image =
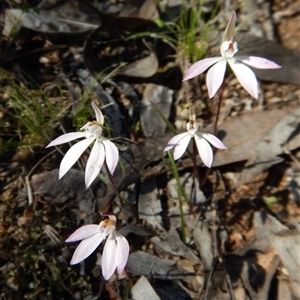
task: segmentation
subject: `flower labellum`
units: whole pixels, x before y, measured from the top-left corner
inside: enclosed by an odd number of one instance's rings
[[[228,63],[235,74],[240,83],[254,98],[258,99],[258,90],[256,77],[254,73],[247,65],[260,69],[276,69],[281,67],[274,62],[261,57],[251,56],[243,56],[235,55],[238,51],[237,43],[233,41],[233,37],[236,19],[236,14],[233,12],[223,35],[223,41],[220,48],[221,56],[203,59],[195,63],[189,68],[184,77],[183,81],[193,78],[201,74],[209,68],[206,78],[206,82],[210,99],[214,96],[220,87],[224,79],[227,63]]]
[[[210,144],[219,149],[227,149],[225,146],[218,138],[211,134],[207,133],[200,134],[198,131],[199,126],[196,122],[196,117],[195,112],[193,107],[191,106],[189,110],[190,114],[190,120],[187,124],[186,129],[187,127],[187,132],[182,133],[175,136],[169,141],[164,151],[168,151],[174,148],[174,159],[177,160],[183,155],[187,148],[191,138],[194,138],[200,157],[205,165],[209,168],[211,167],[213,160],[213,152]]]
[[[112,276],[116,269],[121,276],[128,259],[129,253],[129,245],[127,239],[116,230],[116,217],[111,214],[103,213],[101,214],[110,217],[108,219],[101,221],[99,225],[95,224],[85,225],[81,227],[68,237],[65,242],[73,242],[82,240],[76,249],[70,263],[72,265],[79,263],[91,255],[100,244],[107,237],[102,256],[102,270],[103,276],[107,281]]]
[[[86,138],[72,146],[67,152],[60,165],[59,174],[59,179],[61,179],[74,164],[88,147],[88,146],[94,142],[90,155],[87,162],[85,173],[85,181],[86,187],[89,187],[99,173],[105,160],[110,173],[113,174],[119,159],[119,153],[117,147],[110,141],[104,137],[102,135],[104,119],[103,114],[94,102],[92,102],[92,106],[95,112],[96,117],[96,121],[89,122],[81,128],[82,132],[72,132],[60,136],[51,142],[51,143],[45,148],[62,144],[81,138]]]

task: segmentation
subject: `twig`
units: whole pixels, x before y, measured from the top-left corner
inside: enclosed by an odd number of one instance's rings
[[[214,274],[215,269],[216,269],[219,262],[217,257],[214,257],[212,263],[212,267],[211,267],[207,281],[206,287],[205,291],[204,300],[207,300],[208,298],[208,293],[210,289],[212,283],[212,279]]]

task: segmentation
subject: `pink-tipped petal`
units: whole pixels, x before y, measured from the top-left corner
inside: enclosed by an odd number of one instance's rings
[[[91,224],[89,225],[85,225],[79,228],[66,239],[65,242],[73,242],[85,239],[95,234],[95,233],[99,232],[99,225]]]
[[[256,77],[253,71],[247,66],[233,59],[228,59],[228,64],[229,62],[230,66],[235,74],[240,83],[250,94],[250,95],[256,99],[258,98],[258,89]]]
[[[177,135],[172,138],[169,141],[167,145],[164,150],[165,151],[163,152],[168,151],[175,147],[185,136],[190,135],[188,132],[184,132],[182,133]]]
[[[105,152],[104,145],[97,139],[96,139],[94,144],[87,162],[85,173],[85,182],[86,188],[88,188],[98,175],[103,165],[105,157]]]
[[[67,172],[75,163],[82,154],[87,148],[96,138],[97,137],[90,137],[92,138],[82,140],[71,147],[65,155],[62,161],[61,162],[59,172],[59,179],[63,177]]]
[[[174,154],[173,152],[174,160],[176,160],[182,157],[182,156],[186,150],[189,144],[190,140],[193,136],[192,134],[188,133],[177,143],[177,144],[174,149]]]
[[[205,165],[209,168],[211,167],[213,160],[213,152],[211,147],[209,143],[203,138],[197,135],[194,135],[199,155]]]
[[[111,174],[113,174],[118,163],[119,157],[119,153],[118,149],[115,145],[114,143],[105,138],[102,138],[102,141],[104,145],[105,149],[105,158],[107,165],[108,168]]]
[[[227,62],[226,59],[221,59],[220,61],[210,68],[207,74],[206,81],[209,95],[209,99],[210,98],[214,97],[216,93],[220,87],[224,79],[224,78],[226,67]]]
[[[96,119],[99,124],[103,125],[104,123],[104,117],[101,111],[95,103],[93,100],[92,103],[91,103],[96,116]]]
[[[253,56],[235,56],[235,60],[236,59],[252,67],[260,69],[276,69],[281,68],[281,66],[272,61],[269,60],[264,58]]]
[[[116,262],[117,270],[119,274],[120,275],[121,275],[127,263],[129,254],[129,245],[127,239],[123,236],[116,232],[115,233],[117,243]]]
[[[206,134],[202,134],[203,139],[204,138],[211,144],[216,148],[221,149],[227,149],[225,145],[215,136],[211,134],[205,133]]]
[[[231,17],[224,32],[223,37],[223,41],[227,41],[233,37],[235,28],[236,17],[236,13],[234,12],[232,12]]]
[[[116,269],[117,264],[116,266],[117,261],[116,258],[117,246],[117,242],[114,237],[113,233],[109,235],[107,240],[105,244],[102,256],[102,272],[103,276],[106,281],[110,278]]]
[[[51,142],[45,147],[47,148],[53,146],[54,146],[66,143],[79,138],[85,137],[85,133],[83,132],[72,132],[70,133],[64,134],[58,137]]]
[[[97,247],[99,246],[103,239],[103,235],[99,232],[81,241],[81,242],[76,249],[71,260],[70,264],[73,265],[81,262],[82,261],[94,252]]]
[[[203,59],[193,64],[188,70],[185,75],[183,79],[183,81],[193,78],[199,75],[209,68],[211,66],[216,63],[223,58],[221,57],[212,57],[214,58],[209,58]]]

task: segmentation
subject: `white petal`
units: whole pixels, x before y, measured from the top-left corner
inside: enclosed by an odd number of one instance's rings
[[[228,59],[228,62],[240,83],[250,94],[251,95],[256,99],[258,98],[258,90],[256,77],[253,71],[247,66],[233,59]]]
[[[102,167],[104,162],[105,154],[104,146],[100,140],[96,139],[87,162],[85,173],[85,180],[86,188],[88,188],[98,175]]]
[[[193,64],[188,70],[185,75],[183,79],[183,81],[190,79],[202,73],[211,66],[223,58],[221,57],[212,57],[214,58],[209,58],[203,59]]]
[[[105,245],[103,252],[102,259],[102,273],[105,280],[109,280],[116,268],[117,259],[116,261],[117,243],[115,239],[113,234],[110,234],[108,238]]]
[[[70,264],[73,265],[78,263],[82,261],[94,252],[97,247],[99,246],[103,239],[103,237],[101,233],[97,233],[85,239],[81,241],[81,242],[76,249],[71,260]]]
[[[99,225],[91,224],[89,225],[85,225],[79,228],[66,239],[65,242],[73,242],[85,239],[95,234],[95,233],[99,232]]]
[[[228,41],[229,39],[233,37],[234,33],[236,18],[236,13],[234,12],[232,12],[231,17],[224,32],[223,37],[223,41]]]
[[[129,252],[129,245],[127,239],[119,233],[115,232],[116,239],[117,243],[116,260],[117,272],[118,270],[119,275],[121,275],[125,267],[128,260]]]
[[[209,96],[209,98],[215,97],[214,96],[220,87],[224,79],[225,69],[226,71],[226,66],[227,62],[226,59],[221,59],[220,61],[210,68],[207,74],[206,80]]]
[[[96,117],[96,119],[99,124],[103,125],[104,121],[104,117],[101,111],[95,103],[96,102],[92,101],[92,106],[94,110]]]
[[[184,153],[186,150],[189,144],[190,140],[193,136],[193,135],[189,133],[181,139],[177,144],[174,149],[174,153],[173,155],[175,160],[179,159]]]
[[[183,132],[183,133],[176,135],[172,138],[169,141],[167,145],[164,150],[164,152],[167,151],[171,150],[173,148],[179,143],[181,139],[185,137],[186,135],[190,135],[190,133],[188,132]]]
[[[209,143],[203,138],[197,135],[195,135],[195,138],[197,147],[199,154],[200,157],[205,165],[209,168],[211,167],[213,160],[213,152],[211,147]]]
[[[46,148],[57,145],[66,143],[79,138],[85,137],[85,133],[83,132],[72,132],[60,136],[55,139],[46,146]]]
[[[215,147],[219,149],[227,149],[225,145],[215,136],[211,134],[205,133],[206,134],[202,134],[203,138],[204,138],[211,144]]]
[[[93,141],[96,137],[90,137],[92,138],[82,140],[71,147],[65,155],[60,165],[59,174],[59,179],[63,177],[66,173],[75,163],[81,155]]]
[[[119,153],[118,149],[115,145],[114,143],[105,138],[102,138],[102,141],[104,145],[105,149],[105,158],[107,165],[108,168],[111,174],[113,174],[118,163],[119,157]]]
[[[281,66],[272,61],[269,60],[264,58],[253,56],[235,56],[236,59],[242,62],[255,68],[262,69],[276,69],[281,68]]]

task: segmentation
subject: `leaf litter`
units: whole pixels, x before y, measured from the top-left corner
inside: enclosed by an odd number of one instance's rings
[[[284,86],[277,84],[260,105],[251,102],[249,112],[243,105],[231,106],[219,127],[219,136],[229,150],[216,153],[213,169],[202,186],[192,175],[192,160],[187,154],[178,164],[179,175],[187,196],[180,205],[173,177],[165,163],[162,150],[171,136],[160,113],[167,119],[181,119],[180,112],[188,100],[177,102],[176,98],[182,75],[174,60],[175,53],[167,44],[153,37],[159,30],[150,19],[161,11],[150,0],[138,8],[134,2],[114,4],[107,1],[107,6],[85,6],[81,0],[79,6],[67,3],[34,12],[23,12],[19,9],[6,9],[5,35],[15,30],[19,33],[7,46],[3,66],[18,82],[30,83],[21,70],[33,76],[38,84],[53,82],[53,89],[48,89],[49,99],[56,99],[60,89],[66,93],[65,101],[71,107],[73,116],[80,112],[79,99],[84,99],[86,90],[102,105],[111,131],[111,137],[118,139],[121,161],[116,171],[116,187],[137,211],[123,210],[114,190],[102,177],[95,182],[90,190],[84,190],[83,170],[72,169],[61,181],[57,180],[57,164],[61,158],[59,152],[41,162],[29,179],[34,202],[32,206],[27,205],[29,190],[24,187],[24,178],[46,153],[43,148],[33,147],[32,152],[24,150],[3,151],[0,167],[1,181],[0,245],[1,299],[41,299],[48,294],[66,299],[91,299],[95,296],[102,299],[121,299],[131,285],[130,298],[137,299],[183,299],[299,299],[299,215],[299,109],[295,100],[299,94],[295,73],[295,60],[298,54],[264,38],[252,38],[246,34],[239,44],[256,42],[253,46],[261,56],[270,55],[270,48],[278,48],[273,59],[284,65],[283,72],[258,75],[260,79],[278,83],[288,83],[292,96],[283,101]],[[119,214],[120,232],[127,236],[131,249],[125,275],[118,281],[105,282],[96,272],[95,254],[78,268],[70,268],[68,264],[74,249],[61,242],[81,223],[89,224],[99,220],[99,212],[110,208]],[[244,95],[238,85],[230,80],[227,98],[234,103]],[[204,110],[200,116],[208,131],[212,132],[212,120],[207,108],[203,107],[198,96],[193,102]],[[5,102],[0,101],[2,125],[11,126],[14,121]],[[155,34],[144,38],[136,37],[133,43],[125,39],[131,35],[142,32],[150,27]],[[69,116],[64,113],[60,118],[58,130],[72,127]],[[183,240],[179,206],[182,205],[185,222],[186,244]],[[269,83],[261,82],[262,95]],[[174,117],[173,100],[179,108]],[[2,80],[2,95],[8,81]],[[199,161],[200,174],[206,173]],[[14,28],[16,19],[21,27]],[[1,136],[1,141],[7,141],[7,136]],[[56,82],[57,75],[64,80]],[[198,86],[204,95],[203,86]],[[25,40],[21,33],[28,35]],[[274,6],[279,11],[276,0]]]

